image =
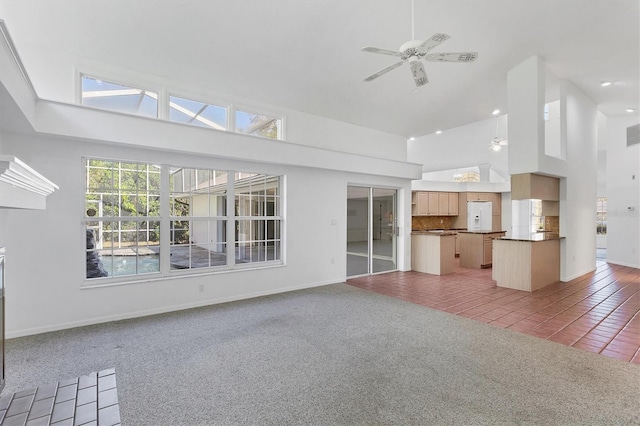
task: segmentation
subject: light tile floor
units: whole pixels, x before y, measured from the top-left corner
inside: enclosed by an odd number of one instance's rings
[[[120,413],[116,386],[115,369],[108,369],[71,379],[64,380],[57,383],[3,395],[0,399],[0,426],[120,426]]]
[[[491,269],[478,270],[458,267],[454,273],[442,276],[413,272],[395,272],[351,279],[346,282],[350,285],[483,322],[636,364],[640,364],[640,270],[607,263],[598,259],[596,270],[566,283],[559,282],[532,293],[497,287],[491,276]]]

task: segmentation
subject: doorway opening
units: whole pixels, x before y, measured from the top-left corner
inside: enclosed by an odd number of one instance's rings
[[[397,270],[397,235],[396,210],[397,190],[393,189],[358,186],[348,186],[347,207],[347,277],[367,275]]]

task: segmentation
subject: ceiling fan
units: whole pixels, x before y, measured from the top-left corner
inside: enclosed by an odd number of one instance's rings
[[[412,0],[412,39],[403,44],[398,51],[374,47],[363,47],[361,51],[399,57],[401,60],[371,75],[364,79],[365,83],[371,81],[399,67],[408,61],[417,88],[424,85],[429,81],[428,80],[423,64],[420,59],[427,61],[438,62],[472,62],[478,57],[478,52],[458,52],[460,53],[448,52],[429,54],[428,52],[451,37],[447,34],[441,33],[436,33],[432,37],[425,41],[415,40],[414,31],[414,1]]]
[[[489,149],[495,152],[499,152],[502,148],[503,146],[507,146],[509,142],[505,139],[497,136],[498,134],[498,117],[496,117],[496,135],[492,140],[489,145]]]

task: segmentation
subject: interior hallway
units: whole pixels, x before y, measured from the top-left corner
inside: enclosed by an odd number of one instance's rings
[[[491,277],[491,269],[476,270],[458,267],[454,273],[442,276],[413,272],[396,272],[351,279],[346,282],[350,285],[497,326],[640,365],[640,270],[607,263],[598,259],[596,270],[566,283],[559,282],[532,293],[497,287]]]

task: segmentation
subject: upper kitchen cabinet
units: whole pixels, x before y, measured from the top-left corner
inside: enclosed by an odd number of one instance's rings
[[[412,194],[412,216],[424,216],[428,215],[429,201],[429,193],[421,191],[414,191]]]
[[[517,200],[536,199],[550,201],[559,201],[559,179],[553,177],[530,173],[519,174],[511,175],[511,200]]]
[[[431,216],[435,216],[439,215],[439,193],[437,192],[428,192],[428,212],[427,214]]]
[[[438,215],[443,216],[454,216],[458,215],[458,193],[439,192],[438,195]]]
[[[468,192],[467,195],[467,201],[492,201],[491,197],[492,193],[480,192]]]
[[[414,191],[412,194],[412,216],[454,216],[458,215],[458,193],[422,191]]]

